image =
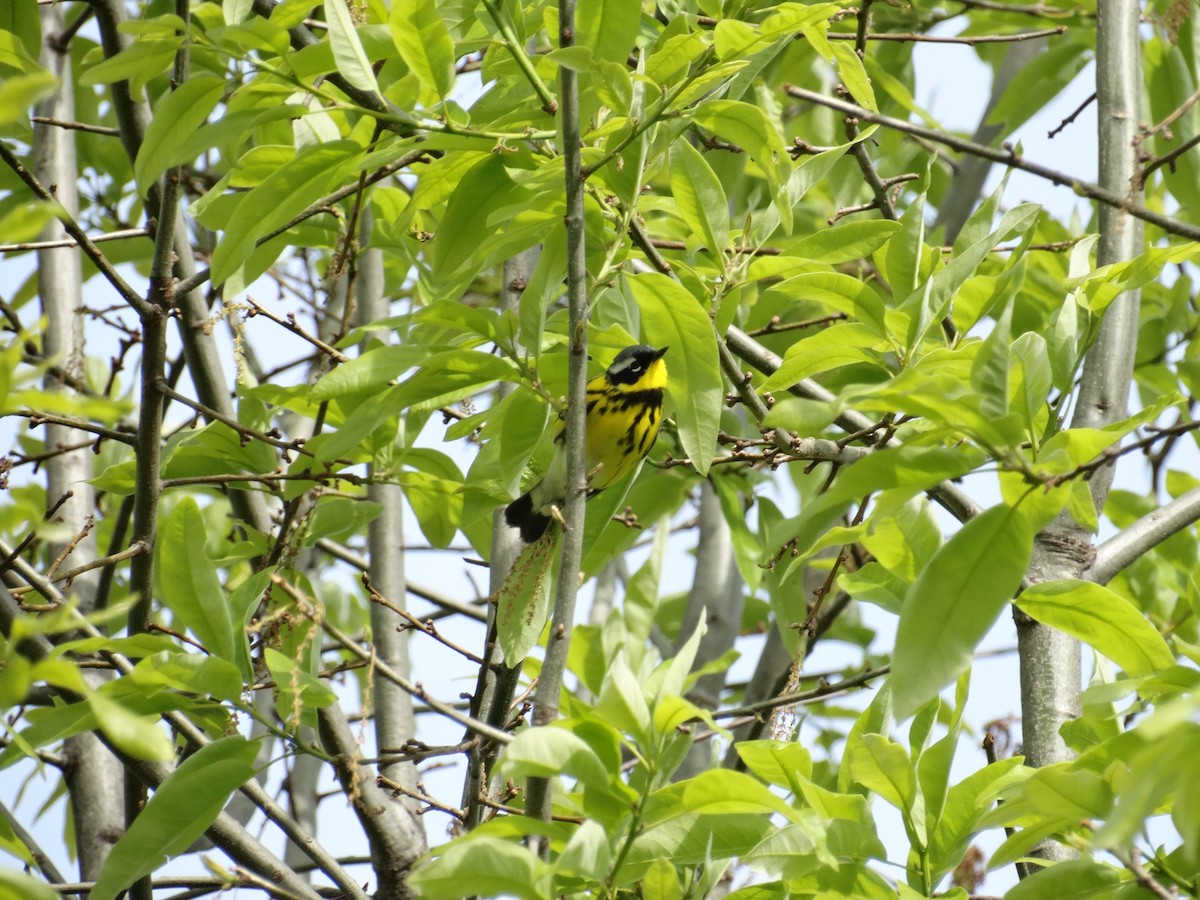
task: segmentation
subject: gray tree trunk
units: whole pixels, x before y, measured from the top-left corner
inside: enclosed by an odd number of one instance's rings
[[[1127,195],[1136,203],[1142,203],[1135,144],[1140,117],[1141,74],[1137,0],[1101,0],[1098,12],[1097,85],[1099,128],[1100,186]],[[1029,765],[1041,766],[1073,758],[1060,733],[1063,724],[1080,713],[1080,649],[1077,642],[1018,613],[1017,619],[1021,672],[1023,751]],[[1123,293],[1107,311],[1098,337],[1085,359],[1072,427],[1097,428],[1125,417],[1131,386],[1139,316],[1140,292]],[[1085,528],[1065,514],[1038,536],[1030,572],[1031,581],[1079,576],[1092,560],[1092,537]],[[1142,251],[1143,239],[1141,222],[1113,208],[1100,206],[1099,266],[1133,257]],[[1113,469],[1107,466],[1092,477],[1090,485],[1097,510],[1102,510],[1112,482]],[[1048,842],[1038,848],[1038,855],[1055,860],[1070,858],[1074,853],[1062,845]]]
[[[93,734],[82,734],[64,742],[65,776],[71,798],[81,880],[95,880],[112,846],[124,831],[121,765]],[[84,357],[82,269],[78,248],[55,248],[38,251],[38,281],[46,322],[44,354],[54,367],[46,378],[46,390],[72,395],[84,379]],[[87,446],[50,457],[45,464],[48,504],[52,506],[67,493],[71,494],[54,515],[68,535],[76,535],[95,512],[95,495],[88,481],[92,476],[92,450]],[[36,125],[34,140],[37,177],[55,190],[59,202],[74,216],[78,210],[74,131],[50,125]],[[64,24],[62,6],[45,6],[40,9],[43,37],[40,63],[59,78],[59,90],[36,109],[39,116],[70,121],[76,119],[70,56],[54,46]],[[46,425],[46,450],[90,443],[89,434],[57,425]],[[80,539],[58,567],[62,572],[97,558],[94,532]],[[85,612],[95,606],[96,573],[87,573],[74,580],[71,591]],[[55,220],[44,229],[43,240],[57,240],[67,237],[62,225]],[[66,544],[51,548],[55,555]]]

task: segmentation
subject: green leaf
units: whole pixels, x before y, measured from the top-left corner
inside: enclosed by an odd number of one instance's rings
[[[767,378],[761,389],[767,393],[787,388],[818,373],[857,363],[878,363],[877,346],[881,346],[881,340],[872,328],[856,322],[840,322],[796,342],[789,347],[779,368]]]
[[[788,255],[829,265],[837,265],[855,260],[869,258],[873,252],[883,246],[902,226],[897,222],[881,219],[876,220],[844,221],[831,228],[826,228],[803,236],[787,245]]]
[[[457,532],[462,520],[464,501],[462,480],[445,479],[426,472],[406,472],[398,475],[398,482],[404,489],[405,495],[423,533],[432,546],[440,548],[448,547]]]
[[[897,718],[904,718],[933,697],[970,666],[975,648],[1016,592],[1027,567],[1032,549],[1033,533],[1026,518],[1018,511],[1002,505],[987,510],[967,523],[935,555],[911,589],[901,610],[890,677]]]
[[[216,574],[215,566],[205,551],[207,535],[202,515],[196,501],[187,495],[168,515],[160,528],[156,557],[155,573],[158,593],[165,605],[177,615],[208,651],[230,662],[238,663],[237,638],[229,614],[228,604]]]
[[[488,835],[473,836],[453,842],[443,848],[439,856],[417,867],[408,878],[408,885],[417,895],[430,900],[454,900],[471,895],[494,896],[504,895],[535,900],[542,900],[555,894],[551,889],[551,868],[521,844]]]
[[[725,815],[747,813],[779,813],[791,820],[796,811],[751,775],[727,769],[711,769],[691,778],[655,791],[645,800],[644,823],[649,826],[688,814],[700,813]]]
[[[670,862],[677,867],[701,864],[747,854],[777,827],[762,813],[697,814],[692,812],[650,827],[637,837],[615,879],[620,884],[632,882],[659,860]]]
[[[318,402],[371,391],[388,384],[401,377],[412,367],[431,362],[438,363],[441,359],[437,354],[446,348],[421,344],[391,345],[373,348],[330,371],[313,386],[310,396]]]
[[[58,900],[62,895],[43,881],[4,867],[0,872],[0,900]]]
[[[380,504],[363,500],[340,497],[325,497],[320,499],[310,520],[304,540],[306,546],[312,546],[321,538],[332,538],[336,540],[343,540],[360,531],[380,514],[383,508]]]
[[[729,218],[728,201],[720,181],[703,156],[686,139],[678,139],[670,145],[670,178],[671,190],[678,211],[694,234],[702,238],[709,253],[719,257],[727,247],[729,239]]]
[[[1005,134],[1012,134],[1018,127],[1043,108],[1046,98],[1057,96],[1091,60],[1092,50],[1089,42],[1064,36],[1020,68],[1016,75],[1007,85],[998,101],[988,114],[987,125],[1000,125],[1003,129],[996,139]]]
[[[1005,894],[1006,900],[1041,900],[1051,897],[1061,900],[1086,900],[1117,897],[1119,887],[1129,882],[1120,870],[1089,859],[1070,859],[1034,871]]]
[[[626,278],[626,282],[641,311],[643,331],[652,346],[671,348],[664,359],[670,372],[666,391],[674,401],[676,422],[684,449],[699,475],[707,474],[715,448],[724,393],[715,336],[711,321],[697,300],[682,285],[659,273],[648,273]]]
[[[948,262],[904,300],[902,308],[910,317],[906,344],[911,349],[917,347],[934,324],[940,322],[949,309],[954,294],[970,276],[975,275],[980,264],[997,244],[1015,234],[1023,234],[1033,227],[1042,213],[1042,207],[1026,202],[1007,211],[994,231],[960,251],[958,249]]]
[[[165,94],[156,107],[148,125],[134,164],[134,173],[140,196],[144,197],[157,179],[172,166],[185,162],[192,158],[193,152],[190,142],[196,132],[205,122],[221,98],[226,87],[225,79],[202,75],[196,75],[183,82],[176,89]]]
[[[810,752],[798,743],[772,740],[749,740],[736,742],[735,749],[739,756],[749,770],[769,784],[797,791],[797,778],[811,779],[813,764]]]
[[[8,125],[20,122],[28,122],[29,111],[36,103],[53,94],[59,82],[50,72],[36,71],[30,73],[9,77],[0,82],[0,125]],[[11,230],[3,230],[7,240],[12,241]],[[27,240],[23,236],[14,240]]]
[[[508,224],[513,208],[523,206],[530,200],[532,193],[512,180],[500,156],[489,154],[462,175],[448,200],[445,212],[433,238],[426,246],[433,277],[440,281],[447,281],[465,272],[469,264],[481,265],[480,247],[501,228]]]
[[[439,12],[436,0],[397,0],[392,5],[388,21],[388,26],[395,45],[405,63],[416,76],[422,87],[421,100],[428,106],[430,100],[445,99],[453,87],[455,76],[454,67],[455,57],[453,40],[447,27]]]
[[[902,746],[878,734],[864,734],[860,741],[854,742],[849,748],[848,763],[850,767],[850,777],[902,812],[911,812],[917,796],[917,782],[916,773],[907,753]]]
[[[596,58],[625,64],[634,48],[634,42],[641,24],[642,6],[640,0],[595,0],[580,5],[577,12],[576,29],[576,41],[579,46],[591,48]]]
[[[949,787],[939,819],[931,834],[930,855],[935,869],[942,871],[955,865],[961,860],[963,852],[978,831],[977,824],[1000,792],[1009,786],[1020,782],[1033,774],[1033,770],[1025,766],[1022,757],[1009,757],[972,773]]]
[[[238,736],[231,736],[208,744],[183,761],[162,783],[109,854],[90,896],[96,900],[114,900],[119,893],[141,877],[159,868],[168,860],[185,852],[216,818],[234,790],[254,776],[254,761],[259,745]]]
[[[181,35],[171,39],[154,39],[140,40],[129,44],[125,49],[93,66],[83,68],[79,77],[80,85],[91,86],[129,80],[133,89],[139,92],[152,78],[164,74],[172,64],[183,39]]]
[[[120,750],[134,757],[161,762],[173,759],[174,753],[170,739],[158,724],[158,717],[139,715],[116,701],[99,692],[87,694],[86,700],[101,731]]]
[[[1154,674],[1175,664],[1174,656],[1162,636],[1132,603],[1107,587],[1075,579],[1064,579],[1032,585],[1015,599],[1017,606],[1036,620],[1066,633],[1088,644],[1111,659],[1132,676],[1141,677]]]
[[[862,60],[853,47],[846,43],[833,43],[832,47],[837,69],[843,84],[858,104],[870,110],[877,110],[874,92]]]
[[[924,251],[925,221],[924,217],[926,196],[923,192],[909,205],[900,218],[900,229],[888,243],[884,257],[885,263],[884,270],[896,297],[905,297],[917,288],[921,281],[922,259]]]
[[[339,72],[352,86],[379,95],[379,90],[371,64],[361,44],[347,5],[347,0],[324,0],[324,11],[335,62]]]
[[[683,900],[684,894],[675,867],[664,860],[658,860],[653,863],[640,881],[641,895],[645,900]]]
[[[1020,335],[1012,346],[1013,361],[1017,364],[1010,371],[1011,406],[1023,417],[1027,429],[1034,433],[1039,431],[1038,424],[1042,416],[1048,409],[1047,399],[1054,380],[1046,342],[1042,335],[1035,332],[1027,332]]]
[[[144,686],[148,689],[163,686],[188,693],[213,697],[219,700],[237,702],[241,697],[243,682],[238,666],[217,657],[194,653],[185,653],[174,649],[166,651],[160,651],[140,661],[129,676],[133,683]]]
[[[598,882],[603,880],[611,864],[611,852],[608,833],[600,823],[593,820],[587,820],[577,828],[556,863],[557,873],[568,873],[592,879]],[[671,868],[671,878],[675,873]]]
[[[327,684],[308,671],[286,654],[269,647],[264,650],[264,659],[276,685],[276,709],[279,717],[290,725],[301,724],[313,728],[317,727],[316,711],[337,701],[337,695]]]
[[[342,171],[361,155],[363,149],[354,141],[337,141],[325,144],[310,145],[301,149],[292,160],[280,167],[240,199],[224,228],[224,234],[213,252],[211,268],[214,286],[229,279],[254,253],[258,239],[286,224],[339,183]],[[262,265],[262,270],[269,266],[273,258]]]
[[[923,447],[908,444],[877,451],[842,469],[832,488],[807,504],[798,516],[791,520],[775,538],[781,543],[796,539],[795,558],[785,571],[785,575],[804,563],[813,546],[829,529],[848,503],[876,491],[894,489],[915,494],[946,480],[960,477],[978,466],[982,460],[982,454],[963,447]]]
[[[868,345],[878,344],[882,338],[888,337],[885,321],[885,306],[883,300],[871,285],[858,278],[835,272],[807,272],[787,279],[771,289],[770,295],[779,294],[791,300],[797,299],[808,302],[814,302],[859,319],[862,327],[869,327]],[[880,345],[890,347],[890,343]]]
[[[791,175],[791,161],[783,145],[782,137],[763,109],[750,103],[728,100],[709,100],[702,103],[693,116],[693,122],[743,149],[763,173],[785,231],[791,231],[792,209],[790,203],[781,199],[783,185]]]
[[[497,617],[498,639],[506,664],[511,667],[520,665],[535,643],[549,618],[553,566],[559,528],[554,522],[540,541],[525,546],[515,561],[500,590],[497,600]]]
[[[523,729],[504,751],[502,766],[504,771],[516,777],[524,778],[530,776],[551,778],[561,774],[572,776],[587,784],[606,789],[613,777],[594,750],[578,735],[560,727],[551,726]]]
[[[620,650],[611,663],[603,681],[596,711],[604,720],[620,730],[630,734],[641,743],[648,743],[651,717],[641,684],[630,668],[626,653]]]
[[[983,341],[972,364],[971,383],[978,393],[979,409],[983,414],[999,417],[1007,415],[1009,408],[1009,358],[1011,346],[1012,303],[1005,308],[988,336]]]
[[[766,872],[769,876],[789,879],[799,879],[821,867],[838,867],[838,860],[831,854],[827,844],[826,823],[818,821],[810,812],[802,821],[788,824],[770,834],[745,857],[747,863]]]

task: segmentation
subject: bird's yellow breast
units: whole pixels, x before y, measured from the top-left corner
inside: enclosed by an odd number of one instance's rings
[[[589,382],[587,393],[587,421],[586,448],[589,470],[594,470],[589,483],[591,490],[600,490],[621,479],[640,462],[653,446],[661,424],[663,387],[666,381],[666,367],[657,360],[636,383],[631,385],[615,385],[602,375]]]

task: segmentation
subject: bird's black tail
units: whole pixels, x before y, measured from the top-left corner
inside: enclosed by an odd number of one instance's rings
[[[532,498],[529,492],[519,497],[507,506],[505,512],[505,521],[511,527],[519,528],[522,540],[527,543],[532,543],[538,540],[545,532],[551,521],[550,517],[534,510]]]

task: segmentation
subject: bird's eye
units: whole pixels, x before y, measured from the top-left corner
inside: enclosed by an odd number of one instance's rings
[[[643,366],[640,364],[634,364],[631,369],[635,372],[640,372],[643,370]]]

